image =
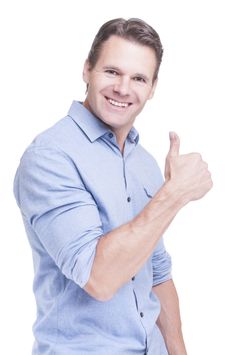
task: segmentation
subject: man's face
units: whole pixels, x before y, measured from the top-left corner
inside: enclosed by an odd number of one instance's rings
[[[136,117],[142,110],[147,100],[152,97],[157,83],[153,83],[153,78],[157,64],[154,50],[146,46],[141,45],[113,35],[103,44],[98,60],[94,68],[90,70],[88,62],[85,63],[83,74],[84,81],[88,84],[88,90],[86,99],[84,105],[93,113],[105,123],[114,129],[130,129]]]

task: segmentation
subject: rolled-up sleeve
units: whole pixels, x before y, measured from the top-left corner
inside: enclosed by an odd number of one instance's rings
[[[166,250],[164,245],[163,238],[161,238],[154,252],[152,257],[153,277],[153,286],[155,286],[166,281],[167,281],[172,278],[171,273],[171,267],[172,265],[170,256]]]
[[[47,252],[53,259],[64,275],[75,282],[81,287],[84,287],[89,278],[96,251],[96,246],[100,237],[103,235],[102,225],[97,206],[91,194],[86,189],[79,171],[70,158],[65,154],[59,150],[48,148],[34,148],[27,151],[23,156],[16,175],[14,187],[15,196],[24,218],[36,234],[38,238]]]

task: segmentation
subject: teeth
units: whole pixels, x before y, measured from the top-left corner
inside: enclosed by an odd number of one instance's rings
[[[128,107],[128,103],[124,103],[118,102],[114,100],[110,99],[107,100],[111,103],[109,104],[111,104],[115,106],[122,107]]]

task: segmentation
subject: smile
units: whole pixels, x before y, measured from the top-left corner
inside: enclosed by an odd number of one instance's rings
[[[125,102],[119,102],[113,99],[106,97],[107,101],[112,105],[117,107],[121,107],[125,108],[129,106],[130,104],[131,106],[131,103]]]

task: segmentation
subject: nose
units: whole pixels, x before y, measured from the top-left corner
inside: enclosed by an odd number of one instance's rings
[[[121,96],[125,96],[129,95],[130,87],[130,81],[129,77],[123,76],[119,76],[116,81],[113,88],[114,92],[115,92]]]

